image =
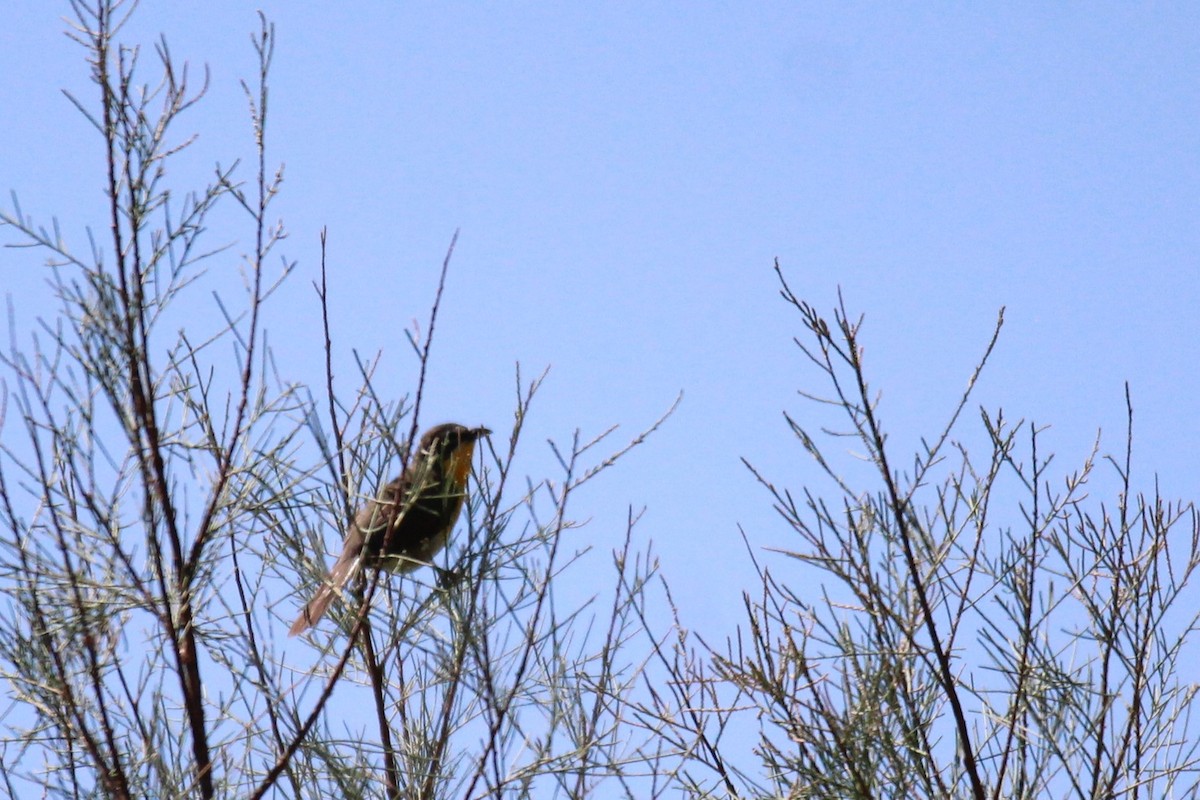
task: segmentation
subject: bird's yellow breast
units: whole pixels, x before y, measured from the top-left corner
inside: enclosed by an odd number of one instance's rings
[[[474,442],[464,442],[458,446],[450,456],[447,472],[454,488],[460,490],[466,485],[472,465]]]

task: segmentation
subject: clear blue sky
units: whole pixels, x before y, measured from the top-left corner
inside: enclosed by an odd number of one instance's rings
[[[1106,453],[1122,448],[1124,381],[1132,384],[1142,487],[1158,472],[1167,496],[1197,497],[1200,221],[1200,6],[1192,4],[713,4],[462,4],[239,2],[184,3],[146,0],[127,36],[148,46],[164,32],[176,56],[211,68],[211,95],[187,120],[201,137],[181,163],[184,175],[250,152],[251,138],[238,82],[255,68],[249,38],[260,6],[278,26],[268,137],[272,159],[287,163],[284,194],[276,208],[292,234],[284,249],[300,271],[266,318],[283,372],[317,383],[317,231],[329,228],[339,375],[352,379],[351,349],[386,351],[379,386],[398,395],[412,390],[415,372],[402,327],[427,313],[439,265],[453,230],[460,228],[426,407],[429,421],[453,419],[503,428],[511,415],[514,361],[530,374],[552,364],[551,379],[530,425],[529,469],[547,462],[541,440],[622,423],[621,437],[652,421],[684,389],[685,401],[663,432],[582,497],[575,513],[594,520],[583,532],[605,550],[617,543],[626,504],[650,506],[639,532],[655,541],[687,620],[717,637],[731,631],[748,578],[738,524],[763,545],[791,542],[738,459],[744,455],[780,484],[799,489],[816,474],[780,416],[811,413],[794,391],[823,389],[789,342],[800,322],[777,298],[771,264],[778,256],[796,290],[817,307],[831,308],[840,285],[851,309],[866,314],[867,359],[899,459],[950,412],[1003,304],[1008,322],[976,402],[1052,426],[1041,446],[1058,452],[1063,472],[1075,468],[1102,427]],[[65,87],[92,101],[80,48],[65,38],[57,2],[9,2],[0,34],[0,188],[16,190],[26,211],[44,221],[56,214],[80,250],[85,222],[101,230],[99,139],[58,91]],[[30,252],[2,251],[0,289],[15,298],[19,330],[53,309]],[[977,414],[964,417],[964,436],[978,436]]]

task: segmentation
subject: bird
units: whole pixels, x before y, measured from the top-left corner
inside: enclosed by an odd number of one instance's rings
[[[324,615],[333,600],[362,567],[367,566],[396,573],[407,573],[427,564],[445,545],[465,502],[475,443],[492,432],[484,426],[471,428],[455,423],[444,423],[431,428],[422,436],[418,449],[400,476],[386,484],[376,497],[358,511],[345,533],[342,552],[324,581],[291,627],[288,636],[295,636],[314,626]]]

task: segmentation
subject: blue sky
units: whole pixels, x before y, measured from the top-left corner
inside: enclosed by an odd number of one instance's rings
[[[1102,428],[1105,453],[1123,449],[1124,381],[1133,387],[1140,486],[1150,490],[1155,471],[1166,496],[1197,496],[1200,264],[1200,10],[1193,4],[464,4],[232,2],[182,3],[147,0],[126,38],[147,45],[164,32],[176,57],[211,67],[210,97],[186,120],[201,136],[177,167],[183,180],[249,151],[252,142],[238,79],[254,74],[249,38],[260,6],[278,27],[268,135],[271,160],[286,163],[284,193],[275,209],[292,234],[284,248],[299,270],[266,317],[282,371],[318,385],[317,231],[329,228],[337,372],[352,384],[352,351],[385,350],[378,386],[399,396],[414,387],[415,366],[403,339],[404,325],[425,317],[449,237],[460,228],[426,401],[427,418],[504,427],[512,413],[513,364],[552,374],[530,425],[529,471],[550,462],[541,441],[621,423],[623,438],[656,418],[683,389],[684,403],[658,436],[585,493],[575,511],[593,522],[579,534],[606,550],[619,542],[626,506],[649,506],[639,533],[655,542],[686,619],[721,637],[737,622],[740,590],[751,586],[738,524],[759,544],[793,544],[739,460],[743,455],[779,484],[798,490],[817,475],[781,418],[815,413],[795,391],[824,389],[790,342],[801,324],[778,298],[771,263],[779,258],[794,289],[818,308],[832,308],[839,285],[851,310],[866,314],[866,358],[899,461],[950,412],[1003,304],[1006,327],[974,403],[1049,425],[1041,447],[1058,452],[1063,472],[1076,468]],[[16,190],[25,212],[47,222],[55,214],[81,250],[84,224],[103,229],[99,140],[58,89],[92,100],[80,48],[64,37],[59,3],[10,2],[0,39],[0,188]],[[0,288],[16,302],[18,331],[52,310],[35,255],[0,251]],[[963,437],[978,437],[977,413],[964,417]]]

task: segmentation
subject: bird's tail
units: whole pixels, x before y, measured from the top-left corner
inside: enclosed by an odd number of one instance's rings
[[[322,583],[311,600],[303,609],[289,631],[289,636],[295,636],[314,626],[325,614],[334,599],[360,567],[360,556],[362,549],[361,536],[349,538],[342,553],[330,571],[328,580]]]
[[[289,637],[295,636],[314,626],[325,614],[337,593],[334,587],[328,583],[323,583],[319,588],[314,596],[304,608],[288,632]]]

